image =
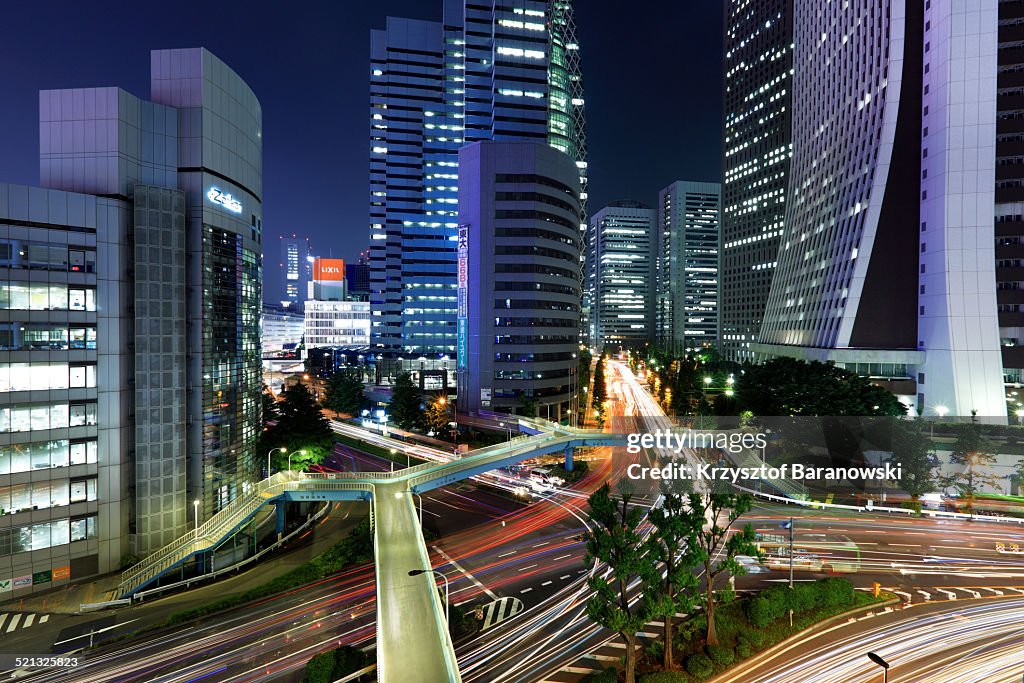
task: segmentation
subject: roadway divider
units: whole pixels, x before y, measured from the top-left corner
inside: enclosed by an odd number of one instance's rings
[[[973,520],[1001,523],[1015,523],[1019,525],[1024,523],[1024,518],[1013,518],[990,515],[961,513],[932,510],[923,510],[919,513],[912,509],[870,505],[857,506],[797,499],[765,493],[734,484],[735,488],[759,498],[785,504],[814,509],[831,509],[873,513],[904,514],[911,516],[952,519]]]

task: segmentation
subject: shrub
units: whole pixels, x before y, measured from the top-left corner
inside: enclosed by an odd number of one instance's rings
[[[748,636],[741,634],[736,637],[736,655],[742,659],[748,658],[752,653],[752,646]]]
[[[788,607],[798,613],[814,609],[817,605],[817,597],[816,592],[813,587],[807,584],[798,584],[792,591],[787,590],[788,596]]]
[[[922,505],[920,501],[910,500],[912,501],[904,501],[901,506],[905,509],[909,509],[920,515],[922,511]]]
[[[837,578],[827,578],[816,583],[818,598],[818,604],[823,607],[835,607],[848,605],[853,603],[855,598],[855,592],[851,583],[845,579]]]
[[[589,675],[583,679],[583,683],[618,683],[618,672],[616,668],[611,666],[606,668],[601,672]]]
[[[648,656],[653,660],[658,661],[663,658],[664,650],[664,643],[661,641],[652,641],[645,649]]]
[[[724,667],[732,664],[735,659],[735,655],[732,648],[722,645],[708,645],[706,648],[708,655],[713,662],[718,665]]]
[[[713,673],[714,669],[712,661],[706,654],[700,653],[696,653],[687,658],[685,667],[688,672],[699,680],[702,680],[708,677]]]
[[[688,677],[681,672],[675,671],[661,671],[647,674],[640,678],[640,683],[688,683]]]
[[[333,680],[333,673],[335,665],[335,655],[334,650],[317,654],[307,662],[305,675],[302,679],[303,683],[331,683]]]

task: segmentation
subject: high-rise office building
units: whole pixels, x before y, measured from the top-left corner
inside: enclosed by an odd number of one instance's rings
[[[677,354],[714,346],[717,340],[719,307],[719,260],[721,188],[720,183],[693,181],[676,181],[659,192],[658,215],[658,249],[656,259],[656,295],[654,312],[657,344],[662,348]]]
[[[725,3],[724,38],[722,236],[720,279],[719,344],[724,357],[736,361],[751,360],[749,345],[757,340],[772,279],[785,214],[787,176],[792,150],[790,139],[792,83],[793,0],[729,0]]]
[[[908,404],[927,415],[947,411],[955,415],[1005,416],[996,304],[994,207],[996,139],[997,1],[870,2],[855,6],[796,0],[794,34],[793,149],[785,224],[765,316],[755,353],[831,361],[884,382]]]
[[[458,280],[458,389],[460,410],[489,410],[520,413],[533,403],[539,416],[559,421],[572,413],[576,384],[581,285],[578,266],[582,240],[578,227],[581,210],[579,173],[571,157],[545,144],[518,141],[474,143],[460,150]]]
[[[0,185],[0,302],[6,322],[0,326],[0,583],[11,576],[15,593],[116,570],[125,553],[146,554],[178,538],[192,525],[194,512],[203,518],[219,509],[256,478],[258,460],[252,452],[259,426],[261,181],[260,106],[252,92],[232,70],[204,49],[153,51],[151,102],[114,87],[40,92],[41,188]]]
[[[349,299],[362,300],[369,300],[370,284],[369,266],[365,254],[360,254],[359,262],[353,263],[346,263],[347,296]]]
[[[292,237],[280,237],[281,255],[280,271],[282,280],[281,298],[280,305],[285,308],[296,311],[301,313],[304,302],[308,297],[308,286],[311,280],[311,266],[310,261],[311,255],[308,238]]]
[[[1004,380],[1017,395],[1013,397],[1013,411],[1021,409],[1020,389],[1024,381],[1024,263],[1024,176],[1024,106],[1020,99],[1024,88],[1024,54],[1020,49],[1024,16],[1024,3],[1019,0],[1000,0],[999,4],[996,147],[995,232],[995,247],[998,313]]]
[[[388,18],[386,29],[371,32],[370,284],[373,313],[372,346],[383,374],[393,376],[398,369],[454,372],[456,345],[455,245],[458,225],[458,149],[465,144],[481,140],[525,139],[545,142],[573,158],[581,180],[585,185],[586,165],[582,85],[572,5],[568,0],[524,0],[514,6],[445,0],[442,23]]]
[[[655,230],[656,212],[639,201],[614,201],[590,218],[589,247],[593,256],[588,260],[587,281],[594,283],[590,298],[589,340],[596,348],[642,348],[653,336],[653,308],[656,283],[653,245],[660,247],[659,233]]]

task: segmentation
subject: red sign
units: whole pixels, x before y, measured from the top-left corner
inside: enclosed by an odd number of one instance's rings
[[[52,576],[53,580],[57,580],[70,578],[70,566],[65,566],[61,567],[55,568],[52,571]]]
[[[313,281],[343,281],[345,278],[345,261],[342,259],[336,259],[316,257],[313,264]]]

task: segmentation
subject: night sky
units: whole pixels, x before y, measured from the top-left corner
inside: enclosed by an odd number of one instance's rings
[[[204,46],[225,61],[251,86],[262,103],[264,154],[263,197],[267,282],[279,261],[278,235],[309,235],[315,253],[353,259],[368,243],[368,151],[369,29],[383,27],[387,15],[440,20],[441,0],[358,0],[309,2],[94,2],[41,0],[33,3],[5,2],[0,31],[0,182],[38,184],[38,89],[118,85],[143,98],[149,97],[149,53],[150,49]],[[611,200],[630,197],[654,204],[659,189],[675,179],[720,180],[722,6],[719,0],[647,1],[576,0],[587,109],[592,213]]]

